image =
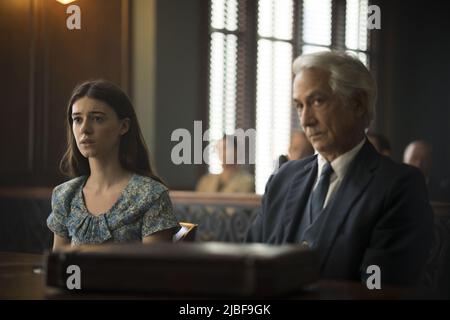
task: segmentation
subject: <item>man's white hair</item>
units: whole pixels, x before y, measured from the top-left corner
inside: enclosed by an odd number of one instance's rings
[[[368,70],[362,62],[357,58],[345,52],[331,51],[325,51],[302,55],[295,59],[293,66],[293,71],[295,75],[299,74],[302,70],[306,69],[317,68],[325,70],[330,73],[329,85],[335,93],[341,96],[347,104],[354,95],[362,93],[364,107],[366,108],[365,119],[365,124],[368,128],[374,116],[377,91],[376,83]]]

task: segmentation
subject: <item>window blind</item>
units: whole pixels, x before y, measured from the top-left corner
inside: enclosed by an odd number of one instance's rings
[[[291,120],[291,100],[293,45],[293,22],[294,2],[290,0],[259,0],[258,6],[257,74],[256,107],[256,123],[255,188],[257,193],[263,193],[266,182],[275,169],[275,165],[279,156],[286,153],[289,145]]]
[[[210,0],[210,50],[209,73],[209,118],[210,140],[219,140],[224,133],[233,134],[237,128],[256,128],[255,169],[256,193],[263,193],[268,178],[275,168],[275,163],[279,155],[287,153],[291,131],[299,128],[298,116],[291,104],[292,80],[292,61],[298,54],[334,49],[345,50],[358,56],[368,66],[370,56],[369,37],[366,26],[369,0]],[[222,170],[215,150],[211,147],[209,172],[218,173]]]

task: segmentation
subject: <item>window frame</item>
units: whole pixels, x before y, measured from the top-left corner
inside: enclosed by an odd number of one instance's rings
[[[236,88],[236,128],[241,128],[245,130],[256,127],[256,104],[257,98],[256,94],[257,82],[257,47],[259,39],[288,42],[292,44],[294,59],[302,54],[302,45],[317,45],[303,41],[303,0],[293,0],[294,9],[293,28],[293,39],[290,40],[259,36],[257,32],[258,20],[258,1],[238,0],[238,27],[236,31],[232,31],[221,29],[212,29],[211,24],[211,14],[212,0],[208,0],[206,14],[208,41],[205,47],[207,52],[205,56],[207,65],[205,80],[205,104],[203,121],[209,129],[209,92],[210,56],[211,36],[212,32],[221,32],[225,34],[235,34],[237,38],[237,65]],[[345,44],[346,22],[346,0],[332,0],[331,46],[323,46],[335,50],[339,50],[365,53],[367,57],[367,66],[375,76],[373,53],[374,55],[374,38],[368,31],[367,50],[348,49]],[[291,133],[300,128],[297,111],[292,106],[291,117]],[[247,170],[254,174],[256,165],[245,165]],[[202,170],[202,174],[208,172],[208,165],[204,164]],[[368,0],[368,7],[373,1]]]

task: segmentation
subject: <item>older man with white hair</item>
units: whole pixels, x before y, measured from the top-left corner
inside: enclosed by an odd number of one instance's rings
[[[321,277],[365,281],[372,273],[372,264],[380,268],[381,283],[408,285],[416,285],[421,278],[433,241],[433,220],[424,179],[419,170],[393,161],[378,154],[374,148],[367,140],[365,133],[373,117],[376,94],[376,85],[369,71],[358,59],[345,53],[335,52],[322,52],[299,56],[294,62],[293,99],[297,108],[301,124],[309,140],[318,154],[302,160],[290,161],[280,168],[268,181],[262,203],[261,211],[248,233],[247,241],[273,244],[294,243],[303,244],[318,252]]]

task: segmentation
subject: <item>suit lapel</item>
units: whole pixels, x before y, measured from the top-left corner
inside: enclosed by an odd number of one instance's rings
[[[281,228],[285,231],[281,233],[283,236],[282,243],[290,243],[294,242],[296,234],[298,231],[304,210],[300,210],[304,208],[309,197],[310,191],[316,178],[318,165],[317,158],[307,164],[296,175],[292,181],[288,189],[289,190],[285,204],[285,214]]]
[[[379,156],[370,144],[366,141],[360,152],[355,158],[348,171],[341,185],[337,191],[326,213],[326,218],[318,245],[320,248],[319,257],[323,268],[323,266],[340,228],[346,219],[351,209],[367,187],[373,176],[373,172],[376,168],[378,164]]]

